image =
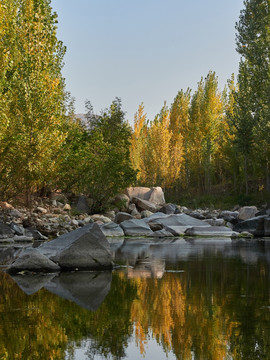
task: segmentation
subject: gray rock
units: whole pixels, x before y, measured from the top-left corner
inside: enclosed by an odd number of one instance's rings
[[[231,237],[235,235],[235,232],[233,231],[229,228],[221,226],[211,226],[209,227],[193,227],[186,230],[185,234],[189,236],[197,236],[222,237]]]
[[[13,242],[20,243],[32,243],[34,239],[32,236],[27,236],[21,235],[23,236],[15,235],[13,239],[15,241]]]
[[[157,223],[149,222],[148,224],[152,231],[158,231],[163,229],[163,225]]]
[[[236,224],[238,221],[238,215],[239,215],[238,211],[229,211],[225,210],[227,211],[223,211],[219,214],[219,218],[223,218],[226,222],[230,222],[234,224]]]
[[[102,232],[105,236],[112,237],[120,237],[124,236],[124,232],[122,228],[117,224],[113,222],[109,222],[111,223],[107,223],[99,226]]]
[[[133,219],[133,216],[130,214],[126,212],[118,212],[115,217],[114,221],[116,224],[120,224],[122,222],[126,220],[130,220]]]
[[[178,211],[178,209],[177,205],[169,203],[167,204],[165,204],[160,210],[159,208],[159,212],[163,212],[163,213],[168,215],[173,214],[177,211]]]
[[[225,220],[221,218],[217,219],[207,219],[203,220],[203,221],[208,223],[209,225],[214,226],[224,226],[225,224]]]
[[[148,210],[152,212],[156,212],[159,208],[157,205],[149,201],[134,197],[132,200],[135,205],[136,205],[139,210]]]
[[[19,225],[15,223],[12,223],[11,222],[10,227],[14,232],[16,235],[23,236],[25,234],[25,230],[24,230],[23,226]]]
[[[239,213],[238,218],[241,220],[247,220],[251,218],[255,217],[256,213],[258,213],[258,210],[256,206],[244,206],[239,209]]]
[[[264,219],[264,236],[269,237],[270,235],[270,217],[268,217]]]
[[[148,224],[143,221],[145,220],[130,219],[132,220],[127,220],[121,223],[120,225],[122,228],[126,236],[151,236],[153,235],[153,231],[150,228]]]
[[[69,233],[61,235],[61,236],[49,242],[43,244],[37,248],[40,252],[55,262],[62,268],[67,270],[78,269],[112,269],[112,258],[108,241],[97,224],[93,223],[77,229]]]
[[[190,216],[183,213],[179,214],[166,215],[159,218],[154,218],[151,222],[163,225],[164,229],[168,231],[174,235],[175,236],[179,236],[184,235],[186,230],[194,226],[206,227],[210,227],[210,225],[200,220],[194,218]]]
[[[172,233],[164,229],[156,231],[155,231],[153,235],[151,236],[158,237],[162,237],[160,238],[166,237],[170,237],[175,236]]]
[[[141,212],[141,218],[147,218],[154,214],[154,213],[148,210],[145,210]]]
[[[46,272],[52,272],[59,271],[60,267],[52,261],[42,254],[35,248],[25,248],[20,254],[16,260],[8,267],[7,272],[13,274],[23,271]]]
[[[149,212],[148,214],[151,214],[145,217],[144,215],[143,220],[143,221],[147,223],[151,222],[151,221],[156,219],[163,218],[167,217],[168,215],[165,214],[160,212],[153,213]],[[146,211],[145,211],[143,212],[141,213],[144,214],[145,214]]]
[[[267,204],[263,209],[256,213],[256,216],[267,215],[269,216],[270,214],[270,204]]]
[[[47,240],[48,238],[40,233],[38,230],[29,228],[27,229],[25,229],[25,234],[27,237],[31,237],[35,239],[33,240]]]
[[[194,218],[186,214],[182,213],[180,214],[174,214],[165,216],[151,220],[153,222],[161,224],[165,226],[171,226],[169,225],[175,226],[194,227],[192,226],[209,227],[210,225],[203,221]]]
[[[206,219],[205,215],[201,212],[199,211],[193,211],[189,213],[190,216],[197,219],[202,220]]]
[[[12,230],[8,225],[4,223],[0,223],[0,239],[4,239],[11,238],[14,236],[14,232]]]
[[[130,213],[135,210],[137,210],[136,205],[132,203],[131,202],[128,206],[128,209],[129,213]]]
[[[237,223],[233,228],[234,231],[239,232],[247,231],[256,236],[264,236],[264,219],[269,216],[265,215],[262,215],[262,216],[253,217],[253,218]]]

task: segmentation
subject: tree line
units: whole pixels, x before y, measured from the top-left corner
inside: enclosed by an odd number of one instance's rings
[[[206,77],[201,79],[196,90],[192,93],[190,89],[179,91],[170,107],[165,104],[158,115],[151,121],[147,120],[143,104],[140,105],[134,119],[134,131],[132,136],[131,157],[133,165],[138,171],[138,181],[143,184],[184,189],[190,191],[195,189],[200,193],[210,194],[216,186],[221,186],[230,191],[246,193],[264,190],[270,193],[270,138],[269,134],[270,120],[270,0],[249,0],[244,2],[245,8],[241,11],[239,21],[236,25],[236,39],[237,51],[241,56],[237,80],[232,76],[222,93],[218,87],[218,79],[215,73],[210,71]]]
[[[170,107],[165,103],[161,110],[152,121],[148,120],[142,103],[135,115],[133,130],[125,117],[120,98],[116,98],[108,108],[95,116],[90,101],[86,102],[86,122],[76,119],[74,112],[74,101],[66,89],[62,72],[65,47],[57,37],[57,15],[52,10],[49,0],[2,0],[0,4],[0,196],[7,200],[21,194],[29,204],[34,194],[44,194],[57,189],[70,192],[86,194],[93,199],[94,208],[101,209],[112,196],[126,187],[134,184],[189,190],[195,189],[202,193],[212,193],[217,185],[238,192],[265,190],[270,191],[269,101],[270,97],[269,36],[270,23],[269,0],[246,0],[236,27],[236,38],[237,50],[241,56],[237,80],[232,77],[223,91],[219,91],[217,75],[211,71],[199,81],[197,89],[193,92],[189,89],[179,91]]]

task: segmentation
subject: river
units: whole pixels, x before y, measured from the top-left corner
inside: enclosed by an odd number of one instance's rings
[[[149,360],[195,359],[201,360],[244,359],[270,359],[270,240],[266,240],[193,239],[154,240],[148,239],[113,240],[111,245],[117,267],[113,272],[74,272],[57,275],[50,274],[44,275],[24,274],[13,277],[0,271],[0,359],[47,360],[85,360],[119,359],[134,360],[142,359]]]

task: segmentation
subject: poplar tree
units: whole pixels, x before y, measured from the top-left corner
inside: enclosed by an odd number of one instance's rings
[[[213,158],[217,149],[218,129],[223,116],[223,111],[222,96],[218,89],[218,81],[215,73],[210,71],[205,79],[199,82],[197,91],[194,94],[192,98],[190,112],[190,124],[191,144],[192,152],[191,156],[193,164],[193,171],[197,174],[198,186],[202,187],[206,192],[210,192],[211,188],[213,173]]]
[[[244,0],[245,8],[241,11],[239,21],[236,25],[236,38],[237,50],[241,56],[239,68],[239,91],[241,91],[241,87],[248,88],[250,96],[248,106],[250,114],[247,119],[249,122],[249,116],[253,117],[253,125],[250,130],[254,134],[255,146],[257,145],[257,157],[259,161],[265,165],[266,181],[268,193],[270,190],[270,141],[269,135],[270,125],[270,34],[270,0]],[[242,110],[244,116],[247,109],[245,110],[246,102],[245,100]],[[243,94],[239,94],[240,98],[246,96]],[[238,106],[242,106],[241,99]],[[246,141],[250,141],[249,136]],[[249,146],[245,145],[246,149]]]
[[[182,170],[180,174],[181,184],[184,187],[188,186],[190,173],[189,164],[189,155],[190,133],[189,135],[190,116],[189,111],[191,95],[191,91],[189,88],[185,93],[183,90],[179,91],[173,102],[171,106],[170,119],[170,123],[169,127],[172,132],[172,147],[179,147],[179,150],[176,149],[176,152],[182,150],[183,156],[182,166]]]
[[[144,110],[144,106],[142,102],[134,116],[134,129],[132,133],[131,139],[130,154],[131,163],[134,169],[138,171],[137,176],[138,181],[144,182],[146,177],[144,170],[143,157],[143,153],[146,147],[147,129],[147,116]]]
[[[7,71],[1,71],[2,80],[6,85],[0,95],[1,101],[6,100],[8,107],[2,115],[2,119],[8,118],[8,124],[3,138],[4,145],[1,149],[1,179],[3,183],[8,184],[8,192],[25,192],[29,201],[32,193],[46,185],[50,185],[57,170],[59,151],[66,137],[65,128],[66,97],[64,80],[61,74],[65,49],[56,36],[57,24],[57,15],[53,13],[50,4],[50,0],[3,0],[2,5],[9,17],[9,21],[5,17],[1,18],[0,28],[4,28],[5,35],[0,38],[0,46],[3,50],[9,64]]]

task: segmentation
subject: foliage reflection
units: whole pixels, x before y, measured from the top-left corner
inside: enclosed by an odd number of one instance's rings
[[[226,259],[217,255],[209,258],[178,262],[177,268],[181,268],[183,272],[164,272],[164,265],[162,261],[151,263],[149,274],[145,269],[123,268],[113,273],[110,291],[97,311],[91,311],[81,308],[73,302],[59,297],[45,289],[40,290],[31,296],[25,295],[8,275],[1,273],[0,280],[0,359],[73,359],[76,347],[80,346],[86,340],[90,340],[89,358],[94,359],[95,354],[105,358],[122,359],[127,357],[128,342],[132,340],[133,335],[142,355],[146,353],[146,346],[149,339],[153,337],[160,346],[160,351],[166,353],[172,351],[177,359],[270,359],[269,302],[269,265],[263,258],[255,264],[245,264],[241,258]]]

